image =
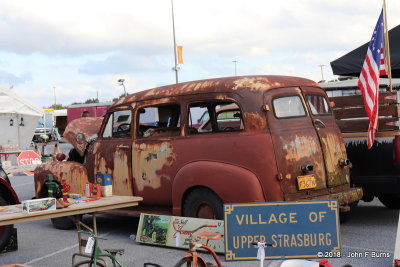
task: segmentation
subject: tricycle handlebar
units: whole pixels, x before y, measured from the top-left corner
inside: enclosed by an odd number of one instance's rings
[[[215,224],[205,224],[200,226],[193,230],[187,230],[181,229],[177,229],[176,224],[177,221],[174,221],[173,224],[173,226],[175,230],[176,231],[180,233],[193,233],[199,230],[200,229],[208,227],[217,227],[217,225]]]

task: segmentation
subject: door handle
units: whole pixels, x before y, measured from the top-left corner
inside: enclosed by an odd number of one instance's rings
[[[321,120],[317,119],[315,119],[314,122],[315,125],[320,128],[325,128],[326,126]]]
[[[118,145],[117,148],[124,149],[129,149],[129,146],[123,145]]]

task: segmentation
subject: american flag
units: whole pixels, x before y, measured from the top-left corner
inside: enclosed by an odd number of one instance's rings
[[[382,47],[380,51],[380,68],[379,70],[380,76],[383,76],[387,74],[386,69],[385,58],[385,54],[384,49],[382,44]]]
[[[383,8],[376,25],[370,42],[368,48],[364,63],[359,77],[358,86],[363,96],[365,109],[366,113],[369,118],[368,137],[368,148],[370,149],[374,142],[375,136],[378,126],[378,111],[379,107],[378,103],[379,95],[379,80],[380,66],[381,52],[383,44]]]

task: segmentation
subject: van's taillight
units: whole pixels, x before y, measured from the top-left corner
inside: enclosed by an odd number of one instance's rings
[[[394,163],[399,164],[400,164],[400,135],[396,135],[394,141],[394,148],[393,146],[394,152]]]

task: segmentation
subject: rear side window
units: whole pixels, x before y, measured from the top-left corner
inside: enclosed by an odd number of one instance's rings
[[[180,105],[176,104],[172,104],[170,105],[165,105],[144,107],[139,109],[138,137],[143,138],[157,137],[161,137],[180,136]]]
[[[301,117],[306,116],[306,112],[303,105],[302,101],[300,97],[296,95],[292,95],[294,96],[289,96],[281,97],[273,99],[273,108],[275,113],[275,117],[280,118]]]
[[[231,132],[240,131],[244,129],[242,117],[242,112],[239,106],[235,102],[231,101],[212,101],[206,102],[194,103],[189,105],[189,129],[188,134],[210,133],[223,132]]]
[[[324,97],[320,95],[307,95],[307,100],[310,107],[311,111],[313,115],[324,115],[331,114],[331,112],[328,103]]]

